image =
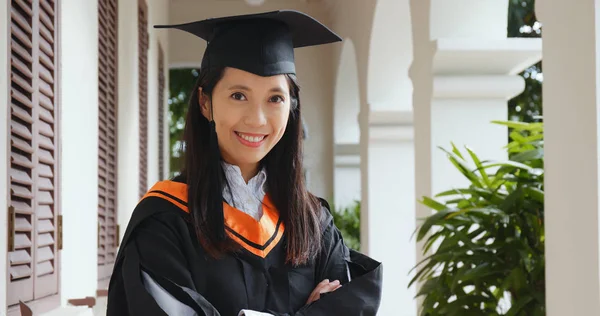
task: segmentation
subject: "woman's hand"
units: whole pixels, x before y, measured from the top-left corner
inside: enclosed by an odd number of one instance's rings
[[[324,293],[332,292],[338,289],[338,288],[342,286],[338,280],[331,282],[330,283],[328,279],[324,279],[326,280],[321,281],[315,288],[309,297],[307,301],[307,305],[319,299],[321,294]]]

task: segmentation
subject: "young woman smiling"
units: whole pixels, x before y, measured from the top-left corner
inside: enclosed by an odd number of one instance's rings
[[[381,264],[346,247],[325,201],[308,192],[303,177],[301,107],[299,89],[295,76],[294,48],[340,41],[339,37],[307,15],[294,11],[277,11],[267,13],[211,19],[166,27],[187,31],[208,41],[197,83],[191,95],[185,130],[185,165],[178,178],[156,183],[135,209],[122,242],[109,288],[108,315],[374,315],[379,307],[381,291]]]

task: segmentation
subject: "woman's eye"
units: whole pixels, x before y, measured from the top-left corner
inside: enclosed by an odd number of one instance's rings
[[[245,100],[245,96],[241,93],[237,92],[233,94],[232,93],[231,97],[236,100],[241,101]]]
[[[284,98],[280,96],[274,96],[270,99],[270,103],[271,102],[277,103],[284,102]]]

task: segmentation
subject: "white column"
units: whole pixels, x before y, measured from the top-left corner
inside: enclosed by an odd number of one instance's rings
[[[118,98],[118,220],[121,238],[124,234],[131,215],[139,199],[138,193],[139,183],[139,116],[138,53],[138,1],[119,1],[118,6],[118,47],[119,51],[118,70],[119,93]]]
[[[369,213],[361,218],[361,238],[368,232],[368,238],[361,240],[361,247],[372,257],[383,262],[384,270],[383,292],[380,315],[416,315],[416,306],[413,300],[415,293],[413,289],[406,289],[410,278],[408,274],[415,262],[414,242],[410,237],[415,228],[414,213],[415,206],[414,197],[414,150],[412,120],[412,112],[405,110],[371,110],[364,120],[364,124],[368,132],[368,138],[360,146],[367,152],[368,158],[366,162],[367,172],[365,179],[369,186],[367,198]],[[362,222],[367,217],[367,222]]]
[[[577,315],[600,315],[600,246],[598,154],[599,144],[599,94],[598,87],[600,70],[599,35],[600,24],[598,20],[600,5],[597,1],[575,1],[545,0],[536,3],[537,13],[543,25],[544,81],[543,89],[545,132],[545,205],[546,257],[546,292],[547,312],[548,316]]]
[[[410,278],[409,272],[416,262],[414,241],[411,236],[415,228],[414,167],[413,121],[411,92],[412,86],[408,73],[412,58],[411,19],[408,0],[377,0],[370,40],[368,69],[367,74],[367,104],[362,104],[360,116],[361,176],[362,187],[361,224],[361,250],[374,258],[383,262],[384,271],[383,294],[379,315],[416,315],[415,293],[414,288],[407,288]]]
[[[59,72],[60,78],[60,139],[62,148],[61,155],[60,192],[63,220],[63,249],[61,255],[61,267],[60,282],[62,305],[69,299],[95,295],[97,287],[97,261],[98,163],[98,15],[97,2],[71,0],[62,2],[60,16],[61,44],[59,52],[60,64]]]
[[[7,171],[8,167],[7,153],[9,144],[7,143],[8,137],[8,110],[5,106],[0,109],[0,150],[3,154],[0,155],[0,244],[3,248],[0,252],[0,292],[5,293],[7,286],[7,255],[6,246],[8,241],[6,232],[8,231],[7,220],[7,211],[8,207],[7,203],[8,189],[7,185],[8,179]],[[8,58],[8,39],[4,35],[0,40],[0,75],[0,102],[8,105],[9,77],[6,75],[10,72],[8,68],[9,63]],[[7,0],[0,0],[0,21],[4,21],[0,26],[0,34],[8,34],[8,25],[9,17]],[[0,314],[6,311],[7,307],[6,296],[4,294],[0,296]]]

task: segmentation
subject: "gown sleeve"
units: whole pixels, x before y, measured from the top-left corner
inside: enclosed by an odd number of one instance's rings
[[[333,292],[322,294],[318,300],[302,308],[293,315],[295,316],[318,316],[333,315],[366,316],[376,315],[381,301],[382,279],[382,264],[363,254],[347,247],[340,232],[335,225],[327,204],[325,204],[323,215],[323,245],[322,250],[316,262],[316,271],[317,281],[325,279],[341,281],[342,286]],[[287,314],[281,314],[277,316],[284,316]]]

